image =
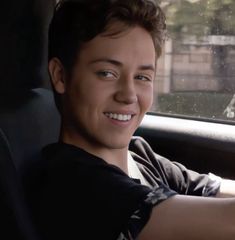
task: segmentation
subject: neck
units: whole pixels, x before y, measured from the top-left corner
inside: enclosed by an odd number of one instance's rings
[[[128,174],[128,146],[124,147],[125,148],[115,149],[110,147],[100,146],[100,145],[93,142],[88,141],[84,141],[78,137],[74,138],[62,131],[60,136],[60,140],[61,140],[65,143],[73,145],[82,149],[89,153],[98,157],[102,159],[108,163],[109,164],[115,165],[127,174]]]
[[[94,153],[93,154],[101,158],[107,162],[108,163],[116,166],[126,173],[127,175],[128,173],[128,153],[128,148],[123,148],[125,149],[110,149],[98,151]]]

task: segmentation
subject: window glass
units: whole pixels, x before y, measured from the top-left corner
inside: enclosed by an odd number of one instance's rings
[[[211,119],[235,122],[235,0],[162,0],[160,4],[166,13],[167,19],[168,36],[163,49],[163,54],[160,58],[158,64],[157,77],[155,87],[155,96],[152,111],[164,114],[171,114],[206,119]]]

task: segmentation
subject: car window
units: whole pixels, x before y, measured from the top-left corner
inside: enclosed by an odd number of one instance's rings
[[[158,65],[156,82],[154,90],[155,92],[154,104],[151,110],[155,113],[193,118],[227,122],[230,123],[235,123],[235,1],[233,0],[162,0],[160,3],[166,14],[167,18],[167,38],[163,49],[163,53],[159,60]]]

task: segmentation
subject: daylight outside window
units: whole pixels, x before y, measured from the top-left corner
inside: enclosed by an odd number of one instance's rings
[[[157,77],[155,85],[155,96],[152,111],[162,114],[166,114],[205,119],[224,121],[235,123],[235,0],[163,0],[159,2],[166,14],[167,18],[168,38],[163,49],[163,54],[159,60],[158,64]]]

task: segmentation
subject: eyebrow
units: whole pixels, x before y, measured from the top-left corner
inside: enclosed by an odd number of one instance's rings
[[[116,66],[121,67],[123,66],[123,63],[119,61],[113,59],[105,58],[99,58],[101,59],[96,59],[91,61],[90,63],[89,61],[89,64],[93,64],[101,62],[108,63],[109,63]],[[145,64],[147,65],[142,65],[138,66],[138,69],[141,70],[150,70],[154,72],[155,72],[155,66],[151,64]]]
[[[89,61],[89,64],[93,64],[101,62],[108,63],[113,64],[111,65],[119,66],[120,67],[124,65],[120,62],[116,60],[107,58],[99,58],[101,59],[96,59],[91,61],[90,63]]]

